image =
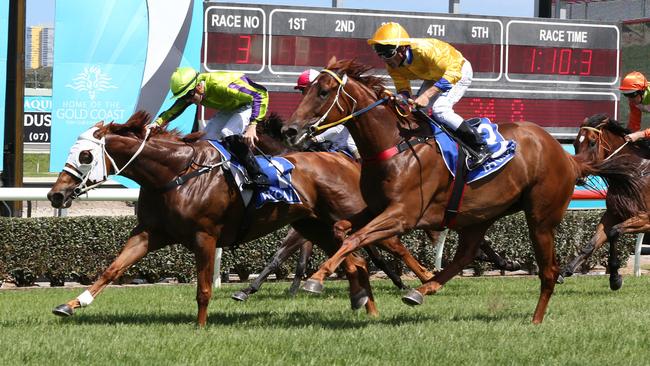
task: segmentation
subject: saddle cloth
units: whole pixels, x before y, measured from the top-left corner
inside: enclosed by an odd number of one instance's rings
[[[280,157],[271,157],[269,162],[265,157],[256,156],[257,161],[263,172],[268,178],[271,184],[270,186],[254,191],[243,187],[246,180],[246,175],[243,166],[237,161],[232,159],[232,154],[218,141],[210,140],[209,142],[218,150],[227,162],[224,165],[228,167],[241,193],[241,197],[247,207],[252,201],[257,209],[270,202],[273,203],[284,202],[290,204],[297,204],[301,203],[300,197],[291,182],[291,173],[295,166],[287,159]]]
[[[468,171],[466,183],[470,183],[481,179],[497,171],[513,158],[516,150],[516,142],[511,140],[505,140],[498,130],[498,125],[493,123],[486,117],[473,119],[469,122],[477,128],[484,138],[487,143],[492,155],[483,165],[473,170]],[[437,144],[442,152],[443,159],[448,170],[455,178],[458,159],[458,144],[448,135],[433,123],[430,123]]]

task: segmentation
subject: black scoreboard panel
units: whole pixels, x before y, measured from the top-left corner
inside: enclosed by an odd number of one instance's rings
[[[567,137],[576,133],[578,124],[586,116],[596,113],[607,113],[616,117],[618,94],[615,90],[619,79],[620,49],[620,30],[616,24],[582,23],[554,20],[377,11],[347,9],[213,3],[205,3],[205,29],[202,53],[202,71],[238,71],[247,73],[252,79],[266,86],[271,92],[271,110],[285,117],[289,116],[300,100],[300,94],[293,90],[297,76],[306,68],[322,69],[331,57],[352,58],[375,67],[375,74],[386,75],[383,62],[366,42],[381,24],[391,21],[399,22],[414,38],[434,37],[451,43],[470,61],[474,70],[474,81],[463,99],[454,108],[462,117],[486,116],[498,122],[534,121],[559,137]],[[392,88],[392,83],[388,77],[385,84]],[[207,110],[203,118],[209,118],[211,112]],[[420,85],[413,82],[414,89]]]

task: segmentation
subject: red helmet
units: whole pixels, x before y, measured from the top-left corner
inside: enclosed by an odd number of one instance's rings
[[[313,69],[307,69],[300,74],[297,80],[297,83],[295,87],[294,85],[294,89],[301,90],[305,89],[307,87],[318,77],[319,73],[319,72]]]
[[[648,82],[645,76],[641,73],[637,71],[633,71],[626,75],[621,82],[619,89],[624,94],[646,89],[648,86]]]

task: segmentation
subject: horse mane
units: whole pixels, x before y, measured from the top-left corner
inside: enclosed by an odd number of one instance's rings
[[[147,111],[139,110],[132,115],[125,123],[121,124],[113,122],[110,123],[104,127],[108,132],[123,136],[133,136],[140,139],[144,139],[146,132],[146,126],[150,124],[151,120],[151,116]],[[200,137],[202,133],[201,132],[189,134],[185,136],[177,129],[166,130],[166,124],[159,128],[155,128],[151,130],[150,137],[154,137],[176,141],[184,141],[189,142],[194,141]],[[198,135],[195,140],[194,135]],[[186,141],[189,136],[190,140]]]
[[[620,122],[611,118],[606,113],[599,113],[587,118],[586,122],[582,125],[589,127],[596,128],[600,127],[604,123],[603,127],[614,134],[622,137],[633,132]],[[647,139],[640,139],[633,143],[632,146],[639,149],[644,156],[650,155],[650,141]]]
[[[371,74],[366,73],[374,68],[372,66],[363,64],[354,59],[342,59],[344,60],[339,60],[329,67],[330,69],[337,70],[348,75],[348,77],[355,79],[375,92],[378,97],[381,97],[385,87],[383,79]]]

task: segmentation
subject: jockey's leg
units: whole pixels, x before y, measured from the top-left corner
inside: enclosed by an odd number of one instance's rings
[[[227,144],[231,152],[236,156],[240,163],[242,163],[248,174],[252,183],[257,186],[269,186],[270,183],[267,177],[262,171],[262,170],[249,147],[244,141],[242,135],[232,135],[224,138],[224,140]]]

